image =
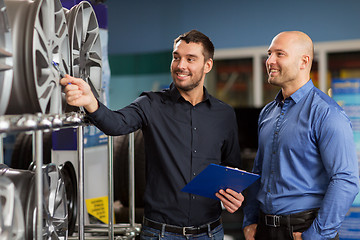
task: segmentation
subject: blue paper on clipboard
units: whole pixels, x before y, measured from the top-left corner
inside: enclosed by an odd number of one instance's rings
[[[210,164],[209,166],[205,168],[202,172],[186,185],[181,191],[202,196],[218,200],[215,194],[221,189],[225,190],[228,188],[235,190],[233,191],[241,192],[253,183],[260,177],[259,175],[232,168],[214,164]]]

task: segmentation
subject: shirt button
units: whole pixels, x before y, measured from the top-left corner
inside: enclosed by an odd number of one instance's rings
[[[195,196],[192,196],[192,199],[195,199]]]
[[[198,152],[196,151],[198,150],[194,150],[194,153]]]
[[[194,172],[193,175],[194,176],[197,174]]]
[[[195,132],[197,129],[195,126],[194,128]]]

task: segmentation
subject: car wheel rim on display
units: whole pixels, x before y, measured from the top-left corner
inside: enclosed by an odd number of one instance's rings
[[[64,181],[57,167],[53,164],[50,164],[43,168],[44,174],[44,215],[45,225],[43,229],[43,237],[49,239],[53,240],[60,239],[67,239],[68,227],[68,221],[67,202],[65,186]],[[37,225],[33,225],[35,230]]]
[[[93,92],[96,97],[100,97],[101,87],[102,61],[101,45],[99,31],[99,27],[95,13],[90,3],[86,1],[83,1],[66,11],[70,43],[70,54],[72,70],[71,74],[86,81],[91,87]]]
[[[49,164],[42,167],[43,185],[43,221],[42,229],[43,239],[59,240],[66,240],[68,236],[68,218],[66,192],[63,178],[59,170],[55,164]],[[37,221],[36,214],[37,210],[36,201],[35,176],[35,172],[30,170],[17,170],[4,167],[0,169],[0,174],[7,177],[12,180],[20,197],[24,211],[24,214],[26,230],[25,234],[27,239],[36,239]]]
[[[0,176],[0,196],[1,200],[0,207],[0,239],[7,239],[20,240],[24,239],[24,228],[25,230],[24,223],[23,210],[17,191],[16,193],[15,187],[11,180],[4,176]]]
[[[10,25],[7,16],[6,8],[3,0],[0,0],[0,115],[3,115],[5,112],[9,101],[12,84],[13,79],[12,58],[12,43],[11,38]]]
[[[13,57],[14,61],[14,77],[9,106],[6,112],[11,114],[34,113],[39,112],[49,114],[55,114],[64,113],[65,105],[62,95],[62,87],[60,84],[60,73],[53,64],[53,62],[57,63],[60,70],[69,74],[69,64],[70,60],[68,31],[65,14],[60,0],[38,0],[34,1],[28,0],[4,0],[7,7],[9,19],[12,31],[14,51]]]

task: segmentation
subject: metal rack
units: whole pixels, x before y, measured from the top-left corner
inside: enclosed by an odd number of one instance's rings
[[[109,224],[93,224],[85,225],[84,186],[84,140],[83,131],[84,126],[89,124],[83,113],[71,112],[71,113],[51,115],[42,114],[8,115],[0,116],[0,163],[4,162],[3,151],[3,138],[7,133],[26,132],[33,133],[33,159],[38,166],[43,166],[43,155],[42,157],[43,148],[42,135],[43,131],[56,130],[67,128],[77,128],[77,136],[78,150],[77,148],[78,160],[78,224],[77,228],[78,236],[74,237],[70,237],[67,239],[76,239],[83,240],[85,237],[85,233],[108,233],[108,237],[104,236],[103,238],[96,236],[96,238],[88,237],[86,239],[130,239],[135,237],[140,231],[141,225],[135,223],[135,217],[134,164],[134,135],[132,132],[129,137],[129,224],[114,224],[113,209],[113,139],[110,135],[108,138],[108,173]],[[35,172],[36,180],[36,188],[37,218],[37,234],[36,239],[42,239],[42,201],[43,181],[41,175],[41,168],[37,167]],[[115,238],[115,233],[120,235]]]

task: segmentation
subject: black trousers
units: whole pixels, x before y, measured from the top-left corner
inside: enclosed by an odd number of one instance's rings
[[[293,232],[303,232],[310,227],[317,215],[317,209],[314,210],[311,210],[299,213],[283,216],[279,216],[267,215],[261,212],[259,216],[259,221],[257,227],[255,238],[257,240],[293,240]],[[339,240],[339,235],[338,235],[332,240]]]

